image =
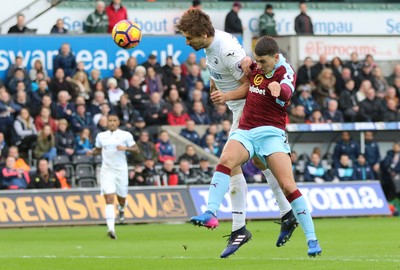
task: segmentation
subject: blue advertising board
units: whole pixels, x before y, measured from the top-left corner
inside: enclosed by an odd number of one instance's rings
[[[306,200],[313,217],[359,216],[382,215],[390,215],[390,211],[379,181],[370,181],[360,182],[355,182],[329,183],[319,184],[299,183],[298,187]],[[249,185],[247,199],[247,219],[265,219],[274,218],[278,219],[280,216],[278,206],[271,190],[268,185]],[[190,191],[197,213],[205,212],[207,205],[208,187],[204,186],[190,186]],[[231,219],[231,204],[228,192],[227,193],[218,213],[218,218],[223,219]]]
[[[175,64],[181,63],[185,61],[190,53],[195,51],[185,43],[185,39],[181,35],[171,36],[144,36],[140,44],[135,48],[129,50],[121,49],[115,44],[110,35],[42,35],[29,36],[27,35],[8,35],[4,36],[0,36],[0,78],[4,79],[8,69],[18,55],[22,56],[24,65],[30,70],[36,60],[40,59],[50,74],[53,72],[53,57],[57,55],[60,48],[63,43],[67,43],[71,44],[71,48],[75,55],[78,62],[81,61],[85,64],[85,69],[89,71],[95,68],[100,70],[103,77],[112,75],[114,68],[119,66],[124,63],[131,56],[135,56],[139,64],[145,62],[149,54],[155,54],[160,64],[163,65],[167,56],[172,56]],[[205,57],[204,50],[196,51],[197,59]]]

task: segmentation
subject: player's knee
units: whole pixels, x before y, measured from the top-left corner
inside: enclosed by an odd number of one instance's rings
[[[279,183],[283,193],[284,193],[285,196],[287,196],[294,192],[296,189],[297,191],[297,187],[294,181],[282,181],[284,182]]]

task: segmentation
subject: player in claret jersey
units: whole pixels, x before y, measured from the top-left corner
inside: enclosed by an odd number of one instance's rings
[[[295,88],[296,75],[291,67],[279,52],[278,45],[274,39],[264,36],[257,41],[254,51],[255,62],[252,66],[252,72],[250,80],[250,85],[239,126],[230,136],[219,161],[212,182],[218,185],[229,181],[229,175],[232,169],[255,156],[268,165],[278,182],[291,205],[297,220],[301,225],[306,237],[308,246],[308,255],[314,257],[322,252],[317,240],[311,215],[305,200],[295,183],[290,156],[290,148],[285,134],[286,112],[286,107]],[[219,197],[218,202],[208,206],[210,211],[214,211],[218,209],[223,197]],[[216,196],[215,189],[210,189],[210,196]],[[212,100],[221,93],[212,93]]]
[[[215,91],[221,94],[219,102],[226,103],[233,113],[233,120],[231,132],[237,129],[245,101],[244,99],[236,99],[236,93],[247,93],[249,86],[248,78],[244,74],[240,66],[242,59],[246,56],[243,47],[234,36],[223,31],[215,30],[208,15],[200,10],[188,10],[181,18],[176,27],[186,39],[186,44],[190,46],[196,51],[204,49],[207,59],[207,66],[211,76],[211,91]],[[223,196],[229,188],[232,205],[232,232],[226,248],[222,253],[220,257],[224,258],[236,252],[238,248],[248,241],[251,237],[251,233],[247,230],[245,225],[247,188],[245,179],[242,173],[240,165],[232,169],[230,182],[218,185],[211,184],[209,189],[216,189],[220,192],[218,196]],[[297,225],[297,222],[290,205],[271,172],[260,162],[258,162],[272,190],[280,208],[281,218],[281,231],[276,244],[277,246],[281,246],[288,241]],[[218,227],[217,212],[216,207],[210,207],[214,211],[208,211],[203,215],[192,217],[191,222],[197,225],[213,228]],[[210,196],[208,204],[214,204],[214,198]]]

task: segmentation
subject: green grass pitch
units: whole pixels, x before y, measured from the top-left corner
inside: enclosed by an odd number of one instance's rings
[[[187,224],[167,224],[125,225],[116,227],[118,240],[114,241],[106,238],[106,226],[92,226],[4,229],[0,229],[0,269],[5,270],[27,269],[32,270],[63,269],[73,270],[106,269],[183,269],[187,270],[204,269],[247,269],[251,270],[262,269],[304,269],[343,270],[368,269],[379,270],[400,269],[400,218],[372,217],[368,218],[350,218],[316,219],[315,223],[319,239],[323,250],[322,255],[312,259],[308,257],[304,236],[300,227],[296,230],[290,242],[280,249],[274,246],[280,227],[271,221],[251,221],[246,225],[253,234],[253,240],[246,244],[234,255],[227,259],[220,259],[219,255],[224,248],[227,240],[221,236],[230,232],[230,222],[223,222],[218,229],[212,231]]]

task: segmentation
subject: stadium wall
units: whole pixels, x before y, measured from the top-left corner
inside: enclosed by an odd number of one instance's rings
[[[100,224],[104,223],[104,200],[98,189],[77,189],[73,190],[36,190],[14,191],[0,191],[0,227],[50,226]],[[153,187],[129,188],[129,193],[127,197],[128,205],[125,210],[125,223],[176,222],[184,222],[194,215],[204,211],[206,207],[206,199],[208,195],[208,186],[183,186],[181,187]],[[364,182],[351,182],[316,184],[300,183],[299,187],[307,202],[310,209],[315,217],[391,215],[386,199],[382,191],[379,181],[366,181]],[[276,201],[268,185],[253,185],[249,187],[247,202],[247,215],[249,219],[279,219],[279,211]],[[231,208],[229,196],[227,193],[219,212],[219,219],[231,219]]]

